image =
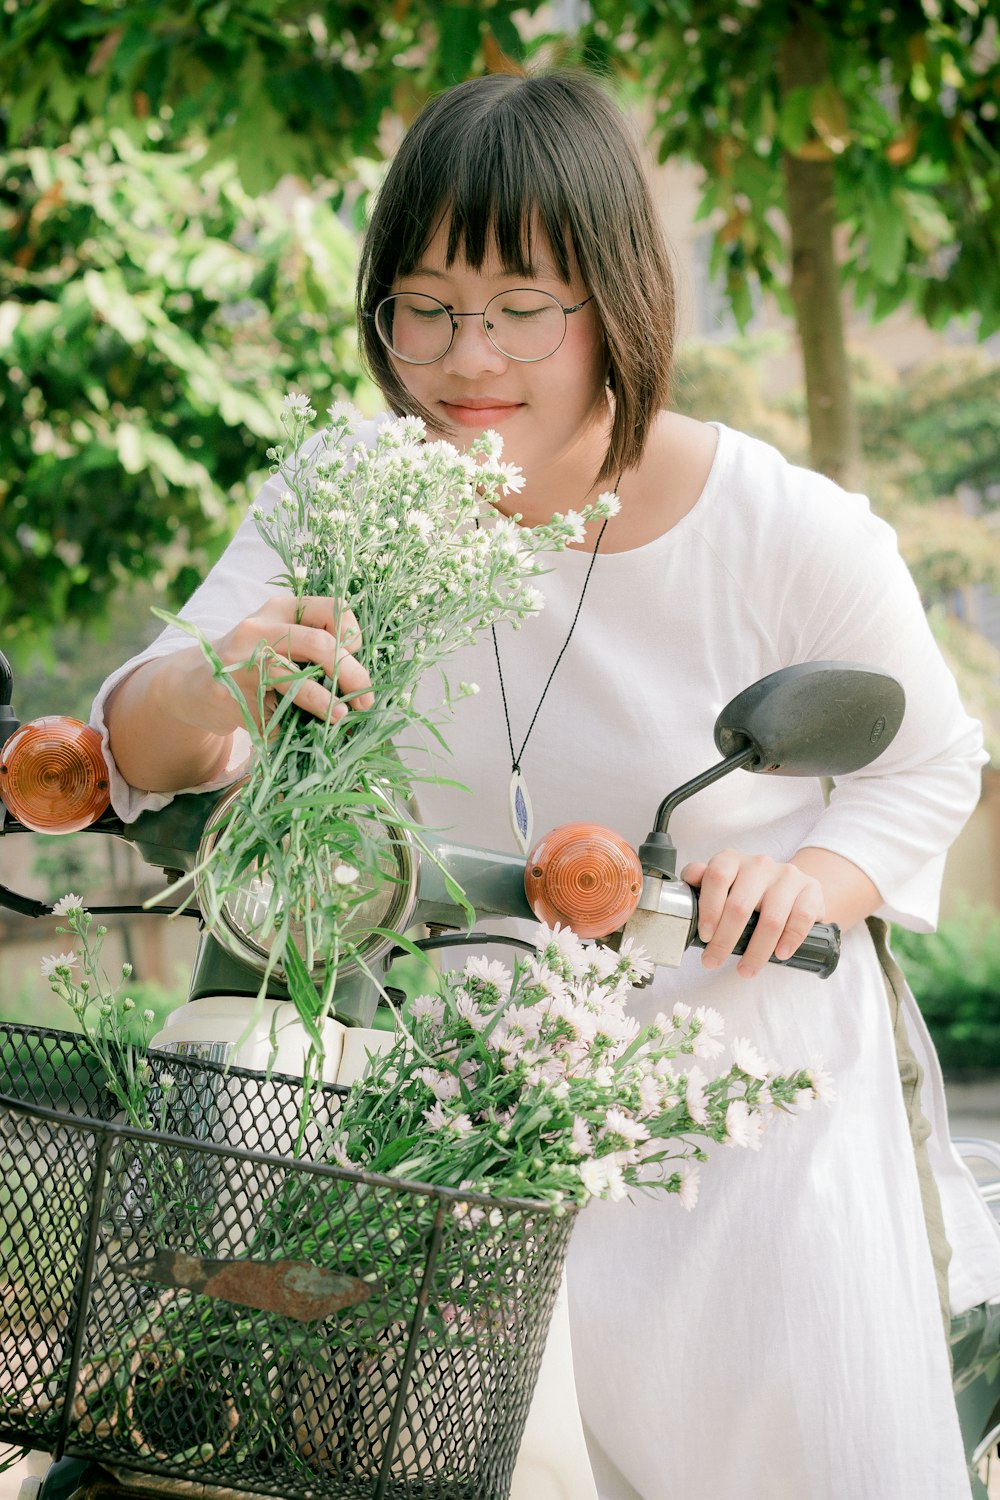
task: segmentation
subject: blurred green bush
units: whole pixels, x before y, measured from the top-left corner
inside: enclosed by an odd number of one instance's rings
[[[934,1041],[947,1079],[969,1078],[1000,1071],[1000,913],[983,907],[959,918],[946,919],[933,934],[917,934],[895,926],[892,933],[892,949],[911,986]]]

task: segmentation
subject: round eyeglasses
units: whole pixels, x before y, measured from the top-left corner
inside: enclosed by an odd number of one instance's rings
[[[573,306],[563,306],[555,296],[537,289],[519,288],[496,294],[481,313],[453,311],[433,296],[421,293],[400,293],[383,298],[372,315],[379,338],[394,357],[414,365],[430,364],[444,357],[452,346],[460,317],[481,317],[487,337],[500,354],[519,362],[536,362],[556,353],[565,338],[568,317],[594,299],[589,296]]]

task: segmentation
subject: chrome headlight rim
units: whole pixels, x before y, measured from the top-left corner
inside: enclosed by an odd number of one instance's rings
[[[267,949],[236,923],[224,900],[219,916],[213,919],[206,915],[203,869],[228,818],[232,808],[245,788],[248,778],[243,777],[226,790],[214,807],[204,827],[198,848],[194,885],[195,896],[211,936],[229,953],[245,966],[260,974],[270,973],[281,985],[288,981],[284,965],[272,959]],[[386,833],[386,848],[397,862],[396,879],[387,882],[391,895],[389,905],[378,925],[391,933],[404,931],[416,906],[420,867],[420,849],[405,825],[397,802],[384,790],[376,785],[370,788],[374,802],[380,802],[391,817],[378,819]],[[372,933],[370,942],[362,946],[360,957],[344,957],[338,965],[338,975],[346,978],[373,966],[397,943],[395,937]],[[314,977],[320,976],[327,964],[319,958],[311,972]]]

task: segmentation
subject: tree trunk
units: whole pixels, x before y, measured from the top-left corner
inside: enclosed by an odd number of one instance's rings
[[[787,214],[790,231],[791,269],[790,288],[803,360],[810,436],[812,466],[849,488],[858,486],[861,464],[857,419],[852,396],[841,305],[841,289],[834,244],[836,223],[834,169],[830,159],[808,159],[786,153],[783,166]],[[792,26],[782,46],[779,63],[783,97],[793,89],[818,85],[827,75],[822,35],[801,19]]]

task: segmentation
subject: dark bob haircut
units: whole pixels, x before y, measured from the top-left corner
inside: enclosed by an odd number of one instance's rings
[[[675,315],[674,287],[667,252],[637,149],[625,119],[597,85],[574,72],[528,76],[491,75],[454,86],[427,105],[407,133],[381,187],[361,251],[357,298],[359,336],[367,365],[394,413],[429,416],[405,390],[377,334],[372,315],[398,278],[413,270],[440,223],[449,222],[447,264],[461,256],[477,271],[493,248],[511,276],[532,277],[532,226],[544,233],[561,277],[570,280],[574,260],[597,309],[606,347],[608,383],[616,399],[612,432],[600,479],[629,469],[639,461],[655,414],[667,403],[672,370]]]

